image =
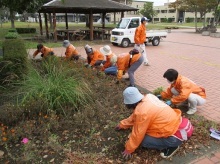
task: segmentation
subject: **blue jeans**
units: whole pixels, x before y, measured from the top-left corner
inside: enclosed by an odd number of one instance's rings
[[[171,147],[176,147],[182,144],[182,141],[172,136],[165,138],[157,138],[146,135],[141,144],[142,147],[150,148],[155,149],[161,150],[164,149]]]
[[[104,71],[105,74],[110,75],[117,75],[117,67],[116,66],[113,66],[106,68]]]

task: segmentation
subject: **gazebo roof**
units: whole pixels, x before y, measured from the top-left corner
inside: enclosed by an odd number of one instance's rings
[[[61,0],[54,0],[50,2],[43,5],[39,11],[41,13],[54,13],[52,12],[59,13],[80,13],[89,14],[92,10],[92,13],[107,13],[114,12],[133,11],[137,11],[138,9],[133,7],[127,6],[127,5],[116,2],[109,0],[64,0],[64,4]]]

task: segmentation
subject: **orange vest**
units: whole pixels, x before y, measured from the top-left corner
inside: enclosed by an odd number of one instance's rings
[[[200,87],[194,83],[194,82],[187,78],[183,76],[179,75],[178,74],[177,80],[168,88],[166,92],[165,91],[161,93],[162,98],[165,99],[171,99],[171,100],[173,104],[177,104],[182,102],[188,99],[188,98],[191,92],[192,93],[197,94],[204,98],[206,98],[205,88]],[[172,97],[173,95],[170,89],[174,87],[180,94],[177,96]]]
[[[48,56],[50,52],[53,52],[53,49],[51,48],[49,48],[45,46],[43,46],[42,51],[36,50],[33,55],[33,57],[36,57],[38,53],[41,53],[45,55],[42,57],[44,57]]]
[[[136,28],[135,34],[134,38],[135,44],[143,44],[146,40],[146,26],[143,24],[140,25],[140,26]]]
[[[126,71],[129,67],[130,54],[129,53],[126,53],[119,55],[117,59],[117,63],[116,64],[118,68],[118,72],[117,77],[119,79],[121,79],[123,74],[123,71]],[[141,56],[141,54],[135,54],[134,56],[133,54],[131,61],[130,60],[130,65],[131,65],[138,60]]]
[[[65,56],[66,54],[66,58],[71,58],[73,56],[78,55],[78,52],[75,47],[71,44],[66,48]]]
[[[104,55],[97,50],[94,50],[93,54],[91,55],[89,55],[89,57],[91,60],[90,65],[93,66],[96,62],[96,61],[100,60],[104,60]]]
[[[148,135],[157,138],[165,138],[174,135],[178,129],[179,126],[181,121],[181,111],[178,109],[173,109],[169,106],[167,105],[163,102],[159,100],[156,96],[151,94],[147,94],[137,106],[130,117],[121,121],[120,124],[120,128],[126,129],[132,127],[132,131],[130,137],[125,146],[126,150],[131,153],[135,151],[135,150],[140,144],[146,135]]]

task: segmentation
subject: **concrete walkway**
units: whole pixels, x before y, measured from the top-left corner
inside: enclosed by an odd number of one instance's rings
[[[207,97],[207,103],[204,105],[198,108],[198,112],[195,114],[201,115],[205,117],[210,120],[220,123],[220,102],[219,98],[220,88],[220,38],[213,38],[209,36],[203,36],[200,34],[196,34],[194,29],[186,29],[184,30],[172,30],[168,35],[168,37],[161,41],[160,46],[152,46],[150,43],[147,47],[146,45],[147,55],[151,66],[141,66],[135,74],[136,84],[148,90],[152,91],[157,88],[162,86],[167,89],[168,85],[167,80],[163,78],[163,74],[167,69],[172,68],[176,69],[181,74],[189,78],[199,85],[206,89]],[[197,164],[207,164],[220,163],[220,152],[218,149],[213,152],[207,156],[202,156],[202,157],[190,163]],[[116,54],[124,53],[125,52],[129,52],[133,47],[124,48],[113,46],[109,43],[111,45],[112,51]],[[63,54],[64,56],[65,48],[54,48],[55,52],[60,55]],[[84,58],[86,55],[83,47],[77,47],[80,53]],[[102,45],[98,45],[93,48],[99,49]],[[30,54],[32,54],[33,50],[30,50]]]

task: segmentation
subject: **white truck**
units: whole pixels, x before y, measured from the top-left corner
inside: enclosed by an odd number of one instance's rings
[[[128,17],[126,18],[122,18],[116,27],[112,30],[110,40],[113,45],[119,45],[123,47],[128,47],[129,45],[134,43],[134,36],[136,28],[141,24],[141,17]],[[167,34],[167,31],[155,30],[148,30],[146,31],[147,37],[146,35],[146,40],[145,44],[149,43],[151,42],[153,46],[158,46],[160,42],[161,38],[166,38]]]

